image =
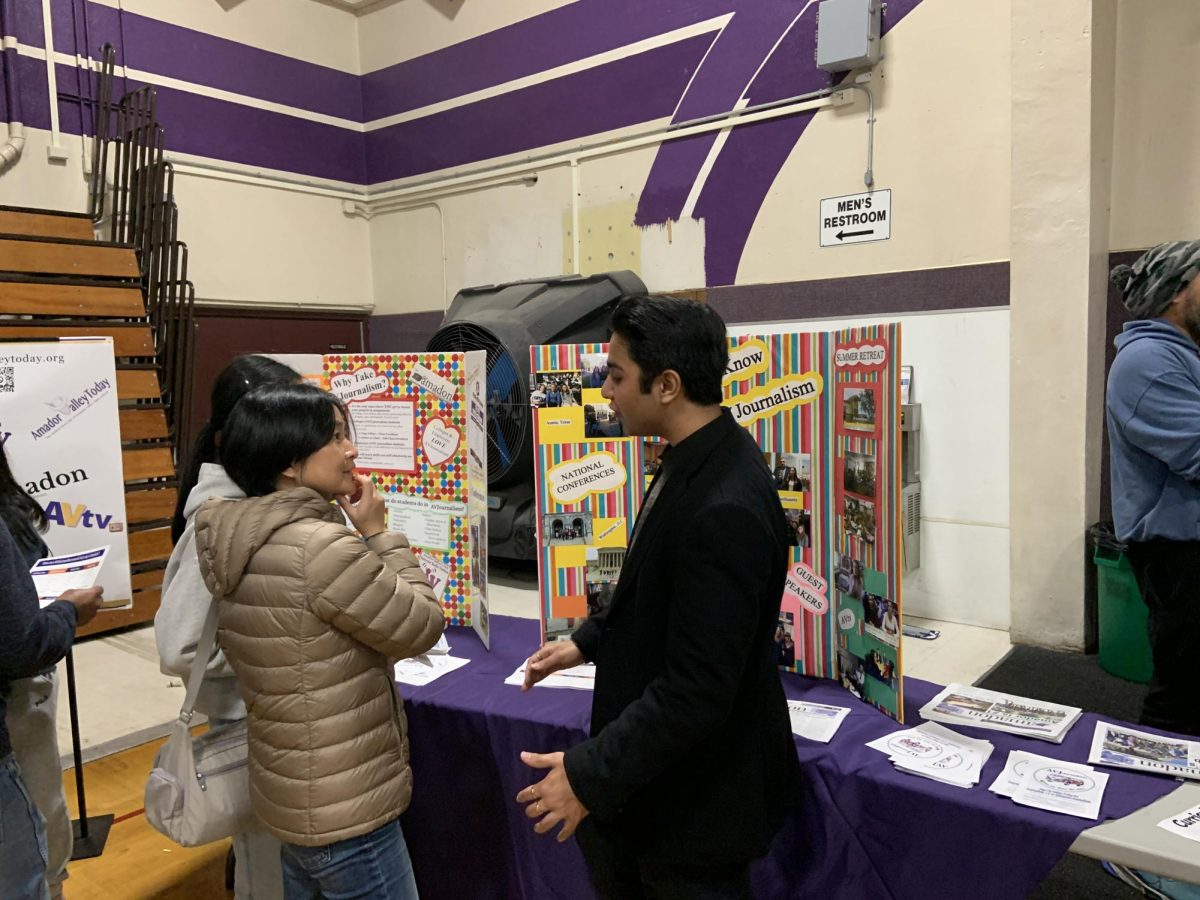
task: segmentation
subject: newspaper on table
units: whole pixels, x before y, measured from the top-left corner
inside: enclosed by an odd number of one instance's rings
[[[1138,731],[1130,728],[1100,721],[1096,725],[1088,759],[1091,763],[1200,780],[1200,743]]]
[[[926,720],[952,725],[960,725],[1007,732],[1060,744],[1069,730],[1082,714],[1081,708],[1064,706],[960,684],[951,684],[920,709],[920,715]]]
[[[92,588],[95,584],[109,549],[108,545],[93,549],[60,556],[51,556],[37,560],[29,570],[42,608],[46,607],[68,590]]]
[[[1040,757],[1026,767],[1018,786],[1012,795],[1012,800],[1019,804],[1093,820],[1098,819],[1103,796],[1109,776],[1087,765]]]
[[[978,783],[983,765],[988,761],[994,746],[988,741],[969,738],[935,723],[928,722],[914,728],[893,732],[866,744],[870,748],[888,754],[896,769],[948,784],[968,788]]]
[[[471,660],[446,654],[438,654],[427,657],[421,656],[401,660],[394,665],[394,678],[396,682],[416,686],[424,686],[453,671],[467,664]]]
[[[563,688],[585,690],[593,690],[596,672],[594,664],[586,663],[581,665],[558,671],[537,682],[536,687]],[[522,663],[513,674],[506,678],[504,683],[510,685],[523,685],[527,663]]]
[[[787,701],[792,733],[822,743],[828,743],[836,733],[844,719],[850,712],[849,708],[792,700]]]

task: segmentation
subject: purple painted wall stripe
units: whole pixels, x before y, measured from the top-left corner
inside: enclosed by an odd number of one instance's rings
[[[651,4],[641,0],[581,0],[572,4],[366,75],[363,84],[365,118],[369,121],[461,96],[618,48],[730,12],[737,7],[737,0],[659,0]],[[753,0],[757,3],[778,3],[792,0]]]
[[[312,176],[362,184],[365,177],[362,135],[345,129],[243,106],[172,89],[158,87],[158,117],[165,130],[169,150]]]
[[[98,57],[102,43],[111,42],[116,50],[117,63],[150,73],[356,121],[362,121],[362,87],[360,76],[162,21],[94,3],[81,4],[76,0],[52,0],[55,51]],[[36,3],[17,3],[25,10],[19,17],[21,43],[44,48],[40,8]]]
[[[702,35],[623,60],[410,122],[366,134],[367,175],[371,184],[489,159],[669,116],[713,37]]]

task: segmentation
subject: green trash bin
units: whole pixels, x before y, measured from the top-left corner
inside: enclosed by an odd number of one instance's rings
[[[1117,540],[1110,526],[1100,523],[1091,529],[1094,546],[1094,562],[1097,568],[1099,643],[1099,664],[1109,673],[1133,682],[1149,683],[1153,672],[1152,657],[1147,630],[1147,610],[1123,544]]]

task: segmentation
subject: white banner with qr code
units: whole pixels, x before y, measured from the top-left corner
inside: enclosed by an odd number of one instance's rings
[[[82,338],[53,341],[0,341],[0,440],[16,482],[44,508],[50,526],[44,537],[53,554],[59,556],[106,546],[109,555],[97,582],[104,588],[105,609],[132,604],[120,427],[114,353],[111,338]]]

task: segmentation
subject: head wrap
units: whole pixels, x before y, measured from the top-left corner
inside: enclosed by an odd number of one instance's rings
[[[1142,319],[1159,316],[1166,310],[1170,303],[1200,272],[1200,241],[1179,241],[1161,244],[1149,250],[1136,260],[1133,266],[1119,265],[1110,272],[1110,281],[1121,290],[1125,307],[1135,318]]]

